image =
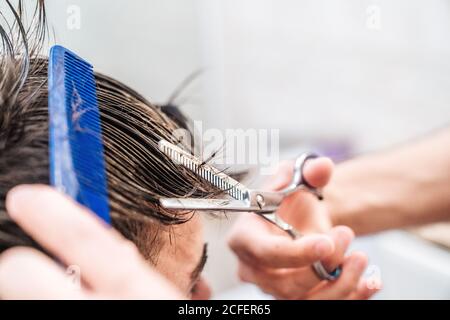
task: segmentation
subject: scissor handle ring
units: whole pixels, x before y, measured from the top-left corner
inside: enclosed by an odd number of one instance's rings
[[[305,165],[308,160],[320,157],[316,154],[312,153],[304,153],[295,159],[293,177],[291,183],[284,189],[280,191],[287,195],[298,190],[298,189],[302,189],[307,191],[315,195],[320,201],[324,198],[320,189],[313,186],[306,181],[303,170]]]
[[[342,271],[342,267],[338,266],[337,268],[330,272],[329,273],[323,265],[321,261],[316,261],[318,262],[313,263],[312,267],[317,276],[322,280],[334,281],[335,280],[339,277]]]

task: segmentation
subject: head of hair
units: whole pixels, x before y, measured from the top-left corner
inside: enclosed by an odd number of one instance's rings
[[[155,263],[161,246],[160,233],[166,230],[168,225],[184,223],[192,216],[192,212],[178,213],[164,209],[159,204],[159,197],[210,197],[219,191],[185,168],[173,162],[157,148],[159,140],[164,139],[177,144],[172,133],[179,128],[187,128],[185,117],[172,105],[168,110],[147,101],[144,97],[120,82],[104,75],[96,73],[97,94],[101,120],[112,223],[124,236],[134,242],[145,257]],[[2,44],[0,55],[0,240],[0,252],[10,247],[20,245],[40,247],[9,218],[5,208],[5,196],[12,187],[20,184],[49,183],[47,64],[49,60],[40,54],[47,31],[44,5],[43,0],[38,1],[29,26],[25,26],[25,14],[21,0],[16,8],[7,0],[7,5],[13,17],[13,23],[0,23],[0,33]]]

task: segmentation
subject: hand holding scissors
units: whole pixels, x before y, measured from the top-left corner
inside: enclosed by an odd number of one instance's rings
[[[261,289],[277,298],[286,299],[366,299],[375,293],[362,277],[363,272],[367,263],[367,257],[362,253],[356,251],[346,256],[346,251],[353,238],[353,232],[348,228],[343,226],[331,227],[326,205],[326,201],[318,201],[317,197],[308,192],[294,192],[285,198],[276,213],[301,232],[303,236],[292,241],[279,228],[267,223],[254,214],[244,214],[239,217],[229,235],[229,245],[239,258],[239,276],[244,281],[257,284]],[[325,158],[307,160],[303,169],[303,177],[312,186],[318,188],[326,185],[330,177],[332,169],[332,162]],[[292,181],[294,162],[287,162],[280,165],[277,173],[267,181],[264,189],[271,190],[280,190]],[[333,270],[341,265],[342,271],[338,279],[331,281],[321,280],[311,266],[319,260],[326,270]]]
[[[297,159],[295,166],[291,164],[282,166],[278,175],[276,175],[268,189],[281,191],[265,191],[248,189],[217,170],[193,159],[190,155],[183,155],[183,150],[171,150],[170,157],[203,177],[229,194],[232,199],[199,199],[181,198],[162,199],[161,204],[167,208],[197,210],[216,210],[241,212],[229,239],[230,246],[239,258],[239,274],[242,280],[257,284],[260,288],[278,298],[288,299],[309,298],[367,298],[375,292],[367,287],[361,277],[367,263],[366,257],[361,253],[354,253],[345,258],[345,252],[353,237],[352,231],[346,227],[336,227],[332,229],[325,212],[325,206],[316,198],[321,195],[318,187],[325,186],[331,173],[332,165],[330,161],[324,158],[308,161],[304,169],[305,162],[314,157],[306,156]],[[342,265],[342,274],[337,278],[339,271],[333,271]],[[300,230],[306,235],[299,238]],[[311,192],[301,192],[301,188]],[[309,174],[312,169],[314,175]]]

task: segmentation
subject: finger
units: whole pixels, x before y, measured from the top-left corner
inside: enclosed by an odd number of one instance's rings
[[[331,176],[333,169],[333,163],[330,158],[323,157],[309,160],[305,163],[305,165],[303,173],[305,180],[311,185],[318,188],[323,187],[327,184]]]
[[[238,266],[238,276],[240,281],[245,282],[252,283],[256,285],[263,291],[269,294],[273,294],[274,290],[273,287],[278,285],[279,283],[278,279],[271,274],[267,272],[263,271],[263,269],[255,266],[250,265],[242,261],[239,261]]]
[[[266,229],[253,227],[248,228],[248,223],[246,231],[239,227],[233,231],[229,238],[228,243],[230,247],[237,255],[243,261],[251,265],[257,265],[262,267],[283,268],[301,267],[309,265],[330,255],[334,250],[334,245],[331,239],[328,235],[308,235],[294,240],[283,234],[275,234]]]
[[[240,260],[238,267],[238,276],[241,281],[255,284],[264,292],[271,295],[277,299],[300,299],[309,291],[310,287],[306,286],[304,287],[300,286],[293,281],[290,269],[277,269],[263,268],[249,265],[241,261]]]
[[[17,247],[6,251],[0,257],[0,299],[79,299],[83,298],[81,288],[71,283],[70,278],[48,257],[36,250],[29,248]]]
[[[315,196],[307,192],[300,191],[292,194],[285,198],[278,209],[277,214],[301,233],[305,234],[312,233],[324,233],[332,228],[327,210],[327,208],[320,203]]]
[[[135,282],[139,282],[138,276],[141,272],[143,263],[137,252],[137,249],[110,229],[106,228],[96,216],[67,197],[47,186],[35,186],[29,185],[15,187],[7,194],[6,206],[9,214],[27,233],[67,265],[78,265],[83,271],[83,278],[91,287],[112,292],[118,289],[122,291],[135,285]]]
[[[335,249],[332,255],[329,256],[322,260],[324,267],[330,272],[334,270],[343,262],[345,255],[346,251],[348,248],[354,237],[354,232],[349,228],[345,226],[336,226],[331,229],[328,234],[329,234],[333,241],[335,246]]]
[[[238,270],[241,280],[254,283],[260,287],[265,292],[282,299],[303,299],[307,293],[312,294],[319,291],[324,288],[317,285],[321,282],[324,286],[328,283],[319,278],[311,267],[283,269],[269,269],[258,266],[251,266],[241,262]],[[347,227],[340,226],[332,229],[329,233],[335,244],[335,252],[329,257],[322,261],[327,270],[332,271],[344,261],[345,252],[353,237],[353,232]]]
[[[343,226],[339,226],[332,228],[328,233],[334,243],[335,249],[331,255],[321,260],[326,270],[330,272],[334,271],[339,266],[343,263],[345,257],[345,253],[352,240],[354,237],[354,233],[350,228]],[[294,269],[284,272],[284,277],[288,278],[292,285],[296,286],[300,292],[306,288],[312,289],[323,281],[318,276],[312,267],[307,268]]]
[[[313,299],[344,299],[350,295],[357,287],[362,274],[367,265],[367,258],[364,253],[355,252],[345,259],[342,272],[339,278],[335,281],[327,283],[321,287],[321,290],[317,291],[308,298]]]
[[[331,176],[334,165],[330,158],[323,157],[311,159],[306,162],[303,170],[303,175],[308,184],[318,188],[323,187],[327,184]],[[275,174],[265,183],[265,188],[272,190],[278,190],[284,188],[291,182],[293,175],[293,171],[294,161],[284,161],[279,164]]]
[[[281,217],[302,233],[306,233],[329,230],[331,227],[329,217],[325,207],[320,205],[316,196],[308,192],[301,190],[289,195],[280,205],[278,212]],[[333,165],[330,159],[326,158],[310,159],[306,162],[303,173],[306,181],[314,187],[323,187],[328,181],[332,173]],[[282,179],[285,181],[290,181],[286,176],[292,177],[293,173],[293,163],[289,164],[284,164],[279,168],[283,172],[275,180]]]
[[[367,279],[361,279],[356,290],[350,294],[347,298],[347,299],[352,300],[366,300],[370,298],[380,290],[381,290],[382,286],[381,282],[380,282],[375,286],[371,286],[367,281]]]

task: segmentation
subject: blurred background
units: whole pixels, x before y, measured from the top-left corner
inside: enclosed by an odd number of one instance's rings
[[[338,161],[358,154],[377,151],[403,143],[448,124],[450,116],[450,1],[445,0],[351,0],[347,1],[325,0],[136,0],[132,1],[90,0],[46,0],[49,23],[53,28],[57,43],[67,46],[93,63],[97,70],[112,76],[129,85],[155,103],[164,103],[183,80],[191,73],[201,69],[203,73],[182,92],[177,101],[192,119],[201,120],[205,127],[224,129],[230,128],[279,129],[280,153],[276,160],[291,157],[307,147],[331,155]],[[439,225],[419,230],[395,231],[358,239],[353,247],[368,251],[370,259],[369,273],[379,273],[384,282],[384,290],[374,298],[450,298],[450,254],[448,243],[441,238],[450,235],[449,226]],[[210,244],[210,259],[206,273],[218,298],[268,298],[253,287],[240,284],[235,275],[236,261],[226,247],[224,237],[233,219],[207,219],[207,234]]]

